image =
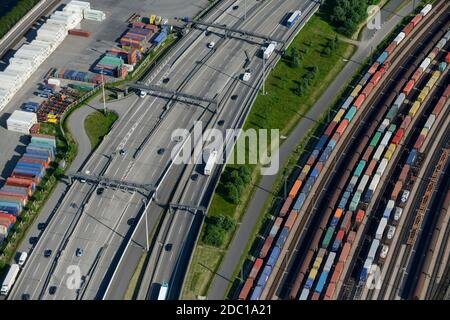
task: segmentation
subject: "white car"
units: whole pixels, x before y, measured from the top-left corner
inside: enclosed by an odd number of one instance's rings
[[[144,90],[140,90],[140,97],[143,98],[147,96],[147,92]]]
[[[401,197],[401,201],[402,203],[406,203],[406,201],[407,201],[410,194],[411,193],[407,190],[404,190]]]
[[[242,80],[245,81],[249,81],[251,77],[251,73],[249,72],[245,72],[242,77]]]
[[[385,259],[387,255],[387,254],[389,251],[389,246],[387,245],[383,245],[380,253],[380,258]]]
[[[396,227],[394,226],[389,226],[387,234],[387,239],[390,240],[392,239],[395,233],[396,229]]]
[[[210,49],[214,48],[215,44],[215,42],[209,42],[207,46],[209,49]]]

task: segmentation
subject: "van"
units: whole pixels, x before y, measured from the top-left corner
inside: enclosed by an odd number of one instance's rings
[[[22,267],[25,263],[28,255],[27,252],[22,252],[19,257],[18,261],[18,265]]]

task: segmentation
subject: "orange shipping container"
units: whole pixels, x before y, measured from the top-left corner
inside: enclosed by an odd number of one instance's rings
[[[411,21],[411,22],[414,26],[418,26],[417,25],[422,19],[422,14],[417,14]]]
[[[300,188],[302,184],[302,181],[300,180],[296,180],[293,187],[291,189],[289,195],[289,197],[294,198],[296,197]]]
[[[376,86],[380,80],[382,76],[382,75],[381,71],[377,71],[372,77],[370,81],[374,86]]]
[[[374,74],[377,70],[379,66],[379,63],[377,62],[375,62],[371,67],[368,72],[370,74]]]
[[[343,134],[349,123],[350,122],[346,119],[344,119],[340,124],[337,129],[337,130],[335,131],[341,135]]]
[[[348,236],[347,239],[347,244],[348,242],[351,246],[353,244],[356,237],[356,233],[355,231],[351,231]]]
[[[363,219],[364,219],[365,213],[364,211],[360,209],[361,210],[358,210],[356,217],[356,223],[358,224],[362,223]]]
[[[286,221],[285,226],[289,231],[291,230],[293,225],[295,222],[298,215],[298,211],[292,209]]]
[[[397,46],[398,45],[394,42],[393,42],[384,50],[390,54],[388,55],[392,54],[392,53],[395,49]]]
[[[253,266],[251,271],[248,278],[255,279],[263,263],[263,260],[259,258],[257,259],[256,259]]]
[[[343,248],[339,257],[339,262],[345,263],[346,262],[349,255],[349,254],[351,247],[350,243],[346,242],[343,247]]]
[[[415,83],[414,80],[409,80],[405,86],[403,90],[403,93],[405,93],[405,95],[409,95],[411,91],[414,87]]]
[[[412,22],[412,20],[408,25],[407,24],[403,30],[403,32],[404,32],[406,36],[410,34],[409,33],[413,30],[415,25]]]
[[[372,92],[374,88],[374,84],[370,82],[365,86],[365,87],[363,91],[362,90],[362,94],[366,95],[365,96],[365,97],[369,96],[371,92]]]
[[[392,200],[396,200],[403,186],[403,183],[401,181],[397,181],[394,187],[394,189],[391,195],[391,198]]]
[[[332,300],[333,298],[334,293],[335,289],[335,285],[334,283],[330,283],[327,288],[324,298],[324,300]]]
[[[365,99],[365,96],[362,94],[360,94],[357,98],[353,104],[358,110],[362,105]]]
[[[285,200],[285,201],[280,211],[279,216],[284,217],[287,213],[293,201],[293,198],[289,197]]]
[[[344,267],[344,264],[342,262],[338,262],[334,270],[330,283],[337,283],[339,280]]]
[[[339,219],[342,215],[343,211],[341,208],[338,208],[335,213],[334,217]]]
[[[241,291],[239,296],[239,300],[246,300],[252,287],[253,287],[253,279],[247,279]]]

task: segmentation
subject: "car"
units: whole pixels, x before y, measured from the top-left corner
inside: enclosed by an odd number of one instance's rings
[[[46,223],[44,222],[40,222],[42,223],[38,223],[37,228],[39,230],[44,230],[46,226]]]
[[[144,90],[140,90],[139,96],[142,98],[146,97],[147,96],[147,92]]]
[[[83,256],[84,252],[85,251],[81,248],[77,248],[75,254],[78,258],[79,257]]]
[[[165,78],[161,81],[165,84],[169,82],[170,80],[170,78],[168,77]]]
[[[198,174],[193,174],[191,177],[192,180],[195,181],[198,179]]]
[[[382,245],[382,248],[380,254],[380,258],[385,259],[389,250],[389,246],[387,245]]]
[[[22,294],[22,300],[30,300],[30,294],[26,293]]]
[[[239,7],[239,5],[236,5],[232,7],[233,10],[237,10]]]
[[[387,239],[390,240],[392,239],[395,233],[396,229],[396,227],[394,226],[389,226],[387,234]]]
[[[164,148],[160,148],[161,149],[158,149],[157,153],[159,154],[157,155],[162,155],[165,151],[165,149]]]
[[[51,286],[49,289],[49,293],[50,295],[54,295],[56,293],[57,287],[55,286]]]
[[[209,42],[207,46],[210,50],[211,49],[214,48],[215,44],[215,42],[211,41],[213,42]]]
[[[211,33],[211,31],[207,30],[205,32],[205,36],[209,36]]]
[[[177,142],[181,142],[183,139],[183,137],[181,136],[175,136],[173,139],[173,141]]]
[[[249,72],[245,72],[242,76],[242,80],[246,82],[250,80],[251,76],[251,73]]]
[[[169,243],[167,245],[166,243],[165,250],[167,251],[171,251],[173,247],[173,244]]]
[[[221,126],[223,125],[225,121],[223,119],[218,121],[218,125]]]
[[[48,258],[49,257],[51,256],[52,252],[52,250],[50,249],[46,249],[44,252],[44,257]]]
[[[124,149],[120,149],[119,153],[121,156],[125,156],[126,154],[126,150]]]
[[[104,189],[105,188],[101,187],[99,188],[98,188],[96,192],[98,196],[99,195],[102,195],[104,191]]]
[[[29,242],[31,245],[35,245],[37,243],[38,239],[37,237],[30,237]]]
[[[404,190],[401,197],[401,201],[402,203],[406,203],[406,201],[407,201],[410,194],[411,193],[407,190]]]
[[[231,100],[236,100],[238,97],[238,95],[232,95],[231,98]]]

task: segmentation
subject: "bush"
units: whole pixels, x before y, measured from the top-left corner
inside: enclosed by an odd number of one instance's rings
[[[210,224],[206,226],[206,228],[205,233],[203,237],[203,242],[207,245],[215,246],[218,247],[222,246],[225,240],[226,233],[223,229],[218,226],[213,224]]]
[[[329,14],[327,15],[331,24],[336,27],[339,32],[347,36],[352,36],[357,30],[358,25],[364,21],[367,17],[367,9],[370,4],[379,2],[375,0],[327,0],[325,6],[328,10]]]
[[[239,167],[238,171],[240,176],[244,182],[246,184],[250,183],[251,179],[252,172],[250,168],[247,166],[243,165]]]
[[[224,196],[226,200],[234,204],[239,204],[240,198],[240,192],[236,186],[232,183],[231,182],[227,182],[224,187]]]

